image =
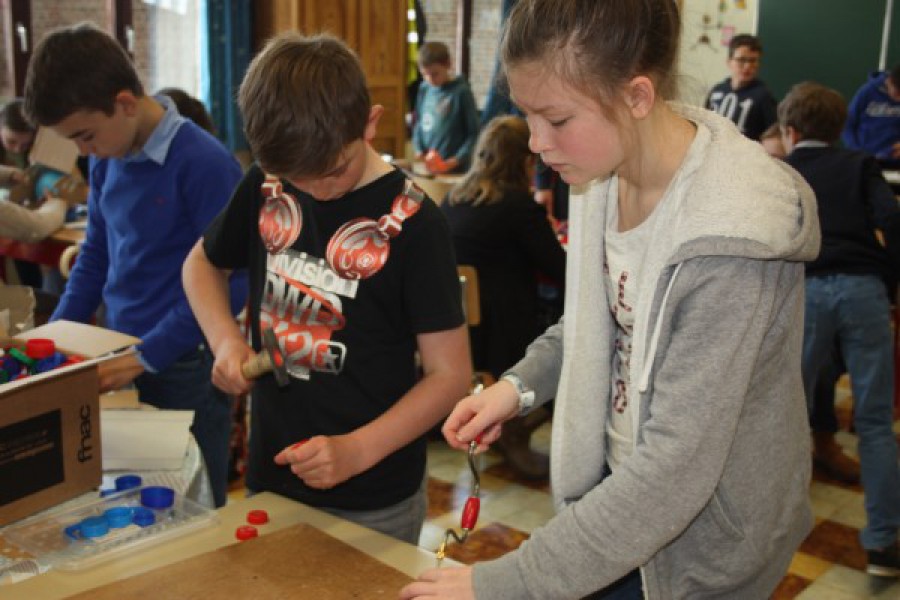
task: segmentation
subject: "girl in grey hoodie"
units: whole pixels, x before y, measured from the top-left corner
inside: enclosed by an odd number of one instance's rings
[[[521,0],[511,13],[502,42],[502,57],[513,98],[529,120],[532,148],[572,186],[565,317],[529,346],[526,355],[496,385],[459,403],[442,428],[450,445],[462,449],[483,431],[482,446],[496,440],[502,422],[556,397],[551,453],[551,480],[558,514],[517,550],[495,560],[470,567],[430,570],[400,592],[401,598],[555,599],[559,598],[764,599],[771,595],[812,522],[808,499],[810,450],[800,365],[803,330],[803,263],[818,254],[819,230],[813,193],[796,172],[768,157],[759,145],[742,137],[732,123],[711,112],[672,103],[680,22],[673,0]]]

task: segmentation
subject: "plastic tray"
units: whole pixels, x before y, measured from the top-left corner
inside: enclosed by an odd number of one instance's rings
[[[133,488],[74,508],[46,513],[7,527],[3,532],[3,537],[9,542],[30,553],[42,562],[63,570],[79,570],[175,538],[216,523],[218,519],[214,511],[204,507],[176,493],[173,505],[167,509],[155,510],[156,523],[142,528],[134,525],[119,529],[111,529],[109,533],[100,537],[79,539],[68,534],[65,530],[87,518],[101,516],[109,509],[122,506],[135,508],[141,506],[140,497],[141,488]]]

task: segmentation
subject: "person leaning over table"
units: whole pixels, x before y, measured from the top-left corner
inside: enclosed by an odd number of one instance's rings
[[[134,384],[142,401],[165,409],[194,410],[191,430],[201,450],[217,507],[227,501],[227,478],[232,399],[212,386],[210,375],[212,356],[189,306],[181,282],[181,264],[204,229],[224,205],[242,173],[238,162],[217,139],[178,113],[168,96],[147,96],[131,60],[116,40],[92,24],[83,23],[53,30],[36,45],[25,81],[25,111],[30,120],[74,141],[80,153],[91,155],[87,223],[84,241],[64,293],[50,320],[63,319],[84,322],[91,320],[102,301],[106,308],[106,326],[142,339],[136,353],[99,365],[102,391]],[[230,282],[230,309],[233,317],[243,307],[246,297],[246,276],[238,273]]]

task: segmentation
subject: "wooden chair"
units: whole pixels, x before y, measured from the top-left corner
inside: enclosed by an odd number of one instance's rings
[[[481,321],[479,286],[477,270],[472,265],[458,265],[458,272],[462,293],[462,305],[467,325],[471,327],[479,325]],[[476,393],[496,382],[490,373],[483,371],[474,371],[470,392]]]

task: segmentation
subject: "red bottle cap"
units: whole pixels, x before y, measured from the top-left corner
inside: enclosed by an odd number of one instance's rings
[[[235,535],[237,539],[241,541],[245,541],[253,538],[258,537],[258,532],[256,528],[250,525],[242,525],[237,528]]]
[[[34,338],[26,341],[26,353],[29,357],[37,360],[50,357],[54,354],[56,350],[54,341],[50,339]]]
[[[261,525],[267,523],[269,519],[267,512],[265,510],[258,509],[254,510],[250,510],[247,515],[247,522],[254,525]]]

